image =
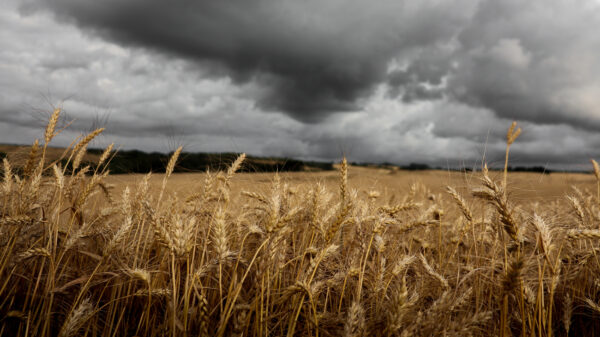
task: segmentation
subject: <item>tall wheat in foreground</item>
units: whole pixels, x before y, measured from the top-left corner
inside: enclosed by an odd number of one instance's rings
[[[516,203],[510,198],[510,174],[496,181],[485,168],[480,175],[480,187],[471,192],[448,186],[446,195],[433,196],[423,185],[415,185],[405,194],[384,201],[379,191],[355,191],[345,159],[340,167],[339,186],[331,190],[324,184],[293,184],[274,174],[270,189],[232,193],[236,172],[243,164],[243,154],[226,172],[206,173],[203,190],[171,192],[167,187],[181,149],[174,152],[159,190],[152,191],[149,174],[133,187],[116,194],[106,182],[112,147],[107,148],[93,169],[81,160],[87,146],[103,129],[83,136],[64,153],[63,161],[47,162],[46,149],[55,132],[60,110],[55,111],[46,130],[43,147],[36,140],[24,167],[14,167],[8,159],[3,159],[0,216],[0,336],[442,336],[556,336],[600,334],[599,242],[600,204],[597,192],[580,191],[554,204]],[[512,125],[508,140],[510,146],[519,134]]]

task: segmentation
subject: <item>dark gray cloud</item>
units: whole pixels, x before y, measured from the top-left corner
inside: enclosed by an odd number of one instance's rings
[[[177,142],[190,151],[237,151],[260,155],[282,155],[305,159],[334,160],[345,154],[350,160],[399,163],[422,162],[440,166],[478,165],[483,160],[503,164],[505,130],[515,118],[524,130],[512,149],[513,164],[539,165],[548,163],[552,167],[577,167],[588,164],[588,158],[600,158],[600,114],[597,109],[600,104],[600,46],[598,5],[594,1],[534,0],[523,2],[505,0],[345,1],[338,0],[278,1],[272,0],[182,1],[5,0],[0,5],[0,143],[28,143],[42,135],[44,122],[53,106],[62,105],[72,126],[56,139],[56,145],[66,145],[80,133],[96,126],[107,126],[106,135],[93,145],[102,146],[113,141],[124,148],[170,151]]]
[[[489,109],[501,118],[525,120],[537,123],[556,124],[567,124],[590,130],[600,130],[600,62],[596,56],[600,51],[600,37],[596,32],[600,24],[600,9],[596,1],[573,2],[564,0],[543,0],[523,1],[511,0],[495,1],[489,0],[479,2],[471,20],[460,29],[456,37],[445,45],[432,45],[425,47],[402,68],[394,71],[389,78],[390,94],[398,94],[406,101],[437,99],[441,96],[473,106]]]
[[[179,0],[166,3],[161,0],[102,1],[84,0],[51,0],[47,1],[28,1],[22,8],[23,12],[30,12],[39,7],[48,7],[62,20],[72,21],[91,33],[120,43],[137,45],[203,62],[206,67],[215,68],[216,75],[229,76],[238,83],[257,81],[266,88],[263,97],[257,97],[257,103],[265,109],[287,112],[294,118],[307,122],[319,122],[331,112],[360,110],[359,100],[371,94],[375,85],[386,80],[388,63],[402,52],[450,39],[468,18],[469,7],[474,1],[449,2],[428,0],[415,5],[404,1],[383,1],[373,4],[358,0],[348,1],[335,0],[324,2],[319,0],[303,1],[242,0],[226,1],[201,0],[197,1]]]
[[[546,6],[541,2],[485,2],[474,19],[474,24],[462,32],[460,39],[465,48],[460,51],[461,62],[451,79],[448,87],[453,97],[465,103],[489,108],[501,117],[525,119],[540,123],[566,123],[580,127],[594,129],[600,128],[600,116],[597,111],[600,89],[597,77],[600,73],[599,63],[588,58],[599,51],[600,38],[586,27],[591,26],[600,27],[600,14],[596,11],[588,12],[569,2],[557,1],[551,6]]]
[[[456,66],[450,73],[447,90],[449,96],[467,104],[484,107],[495,112],[498,117],[526,120],[538,123],[567,124],[591,130],[600,130],[600,114],[598,108],[600,101],[600,63],[596,56],[600,50],[600,37],[596,32],[600,24],[600,10],[597,2],[591,1],[572,2],[563,0],[547,1],[528,1],[505,0],[481,2],[470,24],[463,29],[458,37],[460,45],[452,56]]]
[[[235,83],[257,82],[263,89],[252,99],[263,109],[283,112],[302,122],[319,122],[331,113],[360,110],[377,85],[388,83],[391,97],[399,95],[404,101],[451,99],[470,105],[487,108],[503,118],[516,118],[542,123],[565,123],[588,129],[599,129],[600,118],[596,108],[600,103],[600,64],[595,56],[600,50],[600,37],[591,27],[600,27],[600,15],[597,4],[591,0],[574,3],[566,0],[536,0],[524,2],[516,0],[446,1],[380,1],[375,4],[359,1],[275,1],[269,0],[199,1],[179,0],[166,3],[160,0],[103,1],[81,0],[29,0],[20,7],[25,14],[40,8],[50,9],[58,19],[76,23],[90,34],[123,44],[139,46],[188,59],[200,65],[206,75],[230,77]],[[84,67],[85,60],[55,58],[44,61],[47,67]],[[394,61],[401,67],[389,70]]]

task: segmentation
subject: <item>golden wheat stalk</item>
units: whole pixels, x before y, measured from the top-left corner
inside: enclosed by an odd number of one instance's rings
[[[39,149],[39,141],[40,140],[36,139],[33,144],[30,150],[29,156],[23,169],[23,173],[24,177],[31,177],[32,174],[35,167],[35,163],[37,160]]]
[[[46,248],[38,247],[36,248],[32,248],[20,254],[19,255],[18,259],[22,261],[36,256],[40,256],[50,258],[51,256],[50,252]]]
[[[3,176],[3,189],[5,194],[8,195],[12,190],[13,179],[13,175],[12,168],[7,158],[3,158],[3,169],[4,167]]]
[[[568,196],[566,197],[569,202],[570,202],[573,209],[574,210],[580,225],[586,227],[587,223],[585,212],[578,198],[574,196]]]
[[[344,328],[344,337],[359,337],[364,336],[365,332],[365,322],[364,311],[359,301],[353,301],[348,312],[347,319]]]
[[[342,203],[346,202],[348,193],[348,167],[346,158],[344,157],[342,160],[340,167],[340,198],[342,201]]]
[[[67,337],[75,335],[85,322],[90,318],[93,313],[93,306],[90,299],[86,298],[87,299],[82,300],[76,309],[71,312],[61,329],[59,335],[61,337]]]
[[[241,153],[236,159],[227,170],[227,180],[231,179],[234,175],[240,168],[246,157],[246,153]]]
[[[585,230],[575,229],[571,229],[567,231],[567,237],[570,239],[576,240],[583,239],[596,239],[600,238],[600,230]]]
[[[60,115],[61,109],[59,108],[55,108],[57,109],[54,109],[53,113],[50,118],[45,131],[45,142],[44,146],[47,146],[55,135],[55,129]]]
[[[74,147],[72,151],[73,154],[78,154],[81,149],[85,147],[95,138],[102,133],[105,129],[106,128],[99,128],[94,130],[87,135],[78,142]]]
[[[106,147],[106,148],[101,155],[98,161],[98,166],[102,165],[108,158],[110,155],[113,149],[114,145],[114,143],[111,143],[110,145]]]
[[[433,269],[423,254],[419,254],[418,257],[422,264],[422,265],[427,273],[428,274],[440,282],[440,283],[443,287],[445,291],[446,290],[450,289],[449,283],[448,282],[445,277],[444,277]]]
[[[25,226],[31,224],[34,220],[30,216],[26,215],[18,215],[16,216],[4,216],[0,218],[0,226]]]
[[[453,188],[449,186],[446,187],[448,193],[450,194],[455,201],[457,205],[458,205],[466,219],[471,223],[473,222],[473,215],[471,211],[463,197]]]
[[[507,177],[508,165],[509,153],[510,147],[521,133],[521,128],[517,128],[515,131],[515,127],[517,126],[517,122],[513,121],[507,132],[506,139],[507,143],[505,157],[505,161],[503,178],[503,182],[502,186],[504,190],[506,190],[507,184]]]
[[[169,178],[173,172],[177,161],[182,150],[182,148],[180,145],[174,152],[170,159],[166,168],[165,176],[164,176],[158,200],[159,205],[161,201]]]

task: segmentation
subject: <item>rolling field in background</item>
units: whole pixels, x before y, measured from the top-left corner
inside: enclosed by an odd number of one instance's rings
[[[446,186],[452,186],[462,192],[467,193],[480,185],[481,173],[433,170],[421,171],[408,171],[348,166],[349,187],[365,193],[371,190],[376,190],[382,195],[381,199],[386,200],[392,197],[399,197],[409,192],[411,186],[418,183],[424,185],[433,195],[446,194]],[[568,195],[575,193],[573,187],[583,190],[596,191],[596,180],[593,174],[577,173],[563,173],[559,172],[548,174],[521,172],[509,173],[510,179],[508,183],[509,196],[517,202],[536,201],[540,202],[561,201]],[[339,183],[339,171],[324,171],[322,172],[284,172],[278,174],[282,181],[292,186],[310,185],[320,183],[331,189],[336,189]],[[275,173],[238,173],[232,179],[232,194],[237,195],[244,190],[255,189],[267,192],[271,186]],[[184,193],[196,190],[202,190],[206,173],[184,173],[173,175],[169,178],[169,183],[166,187],[167,191]],[[133,188],[144,178],[145,174],[109,175],[105,181],[114,186],[115,191],[121,191],[127,186]],[[153,174],[148,183],[155,188],[159,189],[165,174]],[[501,179],[502,172],[490,172],[490,176]]]

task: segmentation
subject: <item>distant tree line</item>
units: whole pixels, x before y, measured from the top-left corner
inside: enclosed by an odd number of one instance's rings
[[[510,172],[533,172],[549,174],[553,171],[546,168],[547,167],[539,166],[533,166],[529,167],[525,166],[510,166],[506,169]],[[411,163],[406,166],[401,166],[402,169],[415,171],[422,170],[427,170],[434,169],[439,170],[444,168],[438,167],[432,167],[427,164],[419,163]],[[462,168],[454,170],[465,171],[472,171],[472,168]],[[490,168],[493,170],[503,170],[503,168]]]
[[[554,172],[542,166],[537,166],[529,167],[519,166],[513,167],[509,166],[507,169],[511,172],[535,172],[548,174],[552,172]]]
[[[127,150],[117,152],[107,166],[112,174],[143,173],[154,172],[158,173],[164,172],[172,153],[167,154],[155,152],[149,153],[137,150]],[[334,170],[333,164],[329,162],[304,161],[287,158],[248,156],[240,170],[242,172],[285,172],[315,170]],[[174,172],[198,172],[224,170],[238,157],[239,153],[191,153],[183,152],[180,156]],[[400,166],[392,163],[372,164],[373,163],[352,162],[351,165],[367,167],[398,167],[404,170],[416,171],[429,170],[440,170],[445,168],[431,166],[425,163],[412,163]],[[533,172],[549,174],[556,171],[550,170],[542,166],[508,166],[508,172]],[[89,149],[88,153],[100,155],[104,150],[101,149]],[[92,162],[84,162],[81,166],[88,165],[95,171],[97,165]],[[472,169],[463,167],[449,170],[456,171],[472,171]],[[7,153],[0,151],[0,161],[7,157]],[[13,167],[14,173],[20,174],[20,168]],[[68,163],[64,158],[61,162],[63,168]],[[489,168],[493,170],[500,170],[503,168]]]
[[[167,154],[155,152],[149,153],[137,150],[118,151],[109,162],[108,167],[111,173],[116,174],[158,172],[164,172],[172,153]],[[318,170],[333,170],[333,163],[322,162],[304,161],[286,158],[280,158],[248,156],[240,169],[240,172],[271,172],[302,171],[309,169]],[[239,155],[238,153],[191,153],[183,152],[179,157],[174,172],[203,172],[207,170],[214,171],[227,169],[229,166]],[[88,153],[100,154],[103,150],[94,149],[90,149]],[[67,163],[63,161],[63,166]]]
[[[379,164],[356,162],[350,163],[355,166],[369,167],[384,168],[397,167],[403,170],[415,171],[436,170],[462,171],[466,171],[468,172],[473,171],[473,168],[465,167],[446,168],[438,166],[432,166],[428,164],[424,163],[417,163],[413,162],[407,165],[399,165],[386,162]],[[557,171],[554,171],[542,166],[510,166],[506,169],[511,172],[535,172],[548,174]],[[503,170],[503,167],[490,167],[490,170]]]

